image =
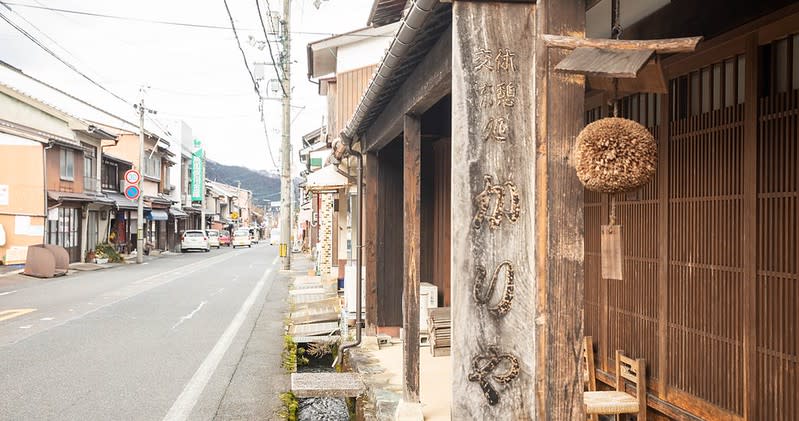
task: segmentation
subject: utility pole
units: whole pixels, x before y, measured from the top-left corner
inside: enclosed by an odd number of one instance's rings
[[[144,105],[144,91],[142,88],[140,103],[133,106],[139,111],[139,161],[138,170],[140,174],[138,203],[137,212],[137,248],[136,263],[139,264],[143,263],[144,247],[144,227],[143,200],[144,194],[143,189],[144,185],[143,178],[145,174],[144,133],[144,117],[145,113],[155,113],[155,110],[147,109]]]
[[[145,111],[143,94],[137,107],[139,112],[139,163],[140,181],[137,214],[137,246],[136,263],[139,264],[143,263],[144,247],[144,236],[143,193],[142,189],[144,184],[142,180],[144,176],[144,115]]]
[[[282,36],[283,50],[281,60],[283,68],[282,86],[283,96],[282,106],[283,116],[281,153],[281,179],[280,240],[281,269],[286,270],[291,270],[291,252],[289,247],[291,236],[291,192],[292,188],[291,171],[290,115],[291,93],[290,73],[291,59],[290,28],[291,0],[283,0],[283,19]]]

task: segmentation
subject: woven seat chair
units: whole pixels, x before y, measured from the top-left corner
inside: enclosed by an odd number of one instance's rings
[[[586,384],[589,390],[584,392],[584,402],[586,413],[592,421],[596,421],[599,415],[615,415],[618,421],[630,414],[636,414],[637,421],[647,421],[646,384],[646,368],[645,359],[634,359],[626,357],[623,350],[616,350],[616,391],[596,391],[595,385],[592,342],[588,336],[585,342],[584,357],[588,373],[585,377]],[[635,396],[628,394],[625,390],[626,381],[632,382],[635,387]]]

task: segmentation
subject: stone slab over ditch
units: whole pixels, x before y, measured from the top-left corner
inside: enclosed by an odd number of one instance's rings
[[[291,373],[291,390],[297,398],[316,397],[356,397],[362,394],[364,387],[363,381],[358,373]]]

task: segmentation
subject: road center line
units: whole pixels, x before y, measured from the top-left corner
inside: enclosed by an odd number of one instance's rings
[[[185,316],[182,316],[181,318],[176,324],[172,326],[172,330],[174,330],[180,325],[184,322],[191,319],[207,302],[208,301],[202,301],[197,308],[195,308],[192,312]]]
[[[122,293],[118,299],[94,307],[73,317],[67,319],[54,324],[32,335],[23,337],[8,343],[4,343],[0,342],[0,348],[18,343],[45,331],[52,329],[82,318],[95,312],[132,298],[152,289],[185,277],[197,271],[234,257],[237,255],[229,252],[221,255],[198,261],[182,267],[173,269],[147,277],[119,288],[115,293]],[[69,312],[76,313],[75,309],[69,309]],[[174,275],[177,271],[181,271],[181,275]],[[0,316],[0,321],[5,320]],[[147,283],[142,285],[143,281]]]
[[[0,321],[8,320],[31,313],[36,311],[36,309],[30,308],[24,308],[22,309],[13,309],[0,311]]]
[[[13,291],[9,291],[0,293],[0,297],[1,296],[9,295],[15,293],[19,290],[11,290]]]
[[[266,281],[273,271],[278,258],[276,256],[272,266],[264,273],[218,341],[189,381],[164,418],[163,421],[182,421],[188,418],[207,384],[236,336],[247,316],[252,306],[263,288]]]

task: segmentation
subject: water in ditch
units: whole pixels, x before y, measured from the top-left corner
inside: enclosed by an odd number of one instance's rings
[[[297,412],[298,421],[349,421],[350,417],[346,400],[342,398],[334,398],[320,397],[318,398],[302,398],[298,400],[299,405]],[[297,367],[297,371],[306,373],[313,372],[333,372],[336,370],[331,367],[334,358],[330,354],[320,358],[309,357],[309,364]]]

